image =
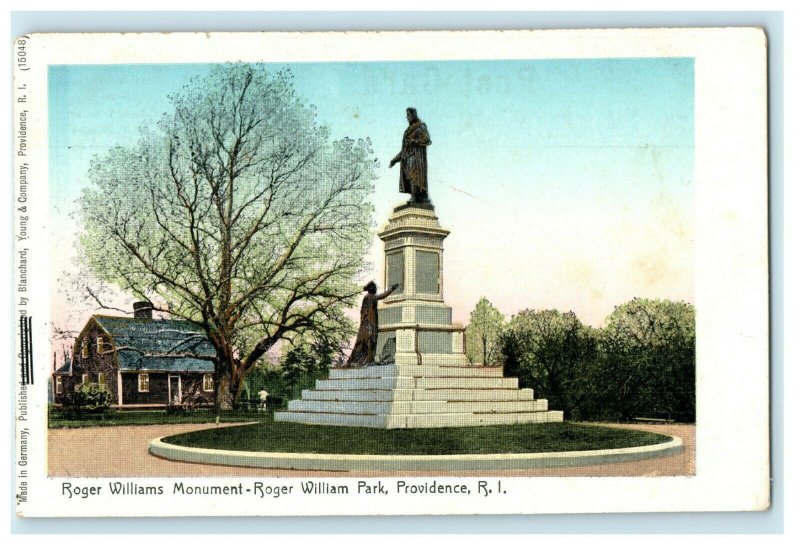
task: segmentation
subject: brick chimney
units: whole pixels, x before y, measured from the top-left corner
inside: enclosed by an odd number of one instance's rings
[[[151,303],[147,301],[133,302],[134,318],[143,319],[153,319],[152,313],[153,307]]]

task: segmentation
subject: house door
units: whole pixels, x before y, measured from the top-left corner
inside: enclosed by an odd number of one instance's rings
[[[169,391],[169,404],[177,404],[181,403],[181,391],[180,377],[177,375],[169,375],[168,379]]]

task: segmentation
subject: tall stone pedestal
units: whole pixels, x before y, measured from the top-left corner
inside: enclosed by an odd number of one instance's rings
[[[328,379],[317,381],[316,388],[303,391],[302,399],[290,401],[288,411],[274,414],[277,421],[390,428],[443,427],[563,421],[561,411],[548,411],[547,400],[535,400],[531,389],[518,389],[517,378],[503,378],[501,368],[469,365],[465,353],[464,325],[452,322],[452,309],[444,303],[443,258],[443,241],[450,233],[440,225],[432,207],[403,205],[396,208],[378,234],[385,246],[385,276],[383,286],[401,285],[392,295],[381,302],[378,312],[379,329],[376,366],[356,369],[332,369]]]
[[[379,330],[377,356],[379,363],[393,363],[399,365],[466,365],[464,327],[452,321],[452,308],[444,304],[443,257],[443,241],[450,233],[439,224],[433,209],[405,205],[396,208],[378,235],[384,243],[385,259],[385,287],[398,283],[400,287],[379,306]]]

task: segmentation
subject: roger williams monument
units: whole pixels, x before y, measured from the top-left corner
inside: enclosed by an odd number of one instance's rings
[[[302,399],[289,401],[288,411],[275,413],[275,420],[300,423],[387,428],[443,427],[554,422],[563,420],[563,412],[548,410],[547,400],[535,398],[532,389],[520,389],[516,377],[503,377],[503,368],[470,365],[465,354],[465,331],[463,325],[452,321],[452,308],[444,302],[443,252],[445,239],[451,232],[441,226],[428,196],[426,149],[431,143],[427,127],[420,121],[414,108],[408,108],[406,112],[409,125],[403,136],[402,150],[389,164],[401,163],[400,192],[412,194],[411,200],[396,207],[377,234],[384,244],[384,277],[381,284],[391,287],[380,295],[373,280],[364,287],[367,293],[362,303],[360,328],[350,359],[339,368],[332,368],[327,379],[317,380],[314,388],[302,391]]]
[[[431,143],[427,126],[419,118],[415,108],[409,106],[406,110],[406,115],[409,125],[403,134],[401,151],[388,164],[391,169],[396,163],[401,162],[399,189],[401,193],[411,194],[412,198],[408,203],[430,204],[428,192],[427,173],[427,148]]]

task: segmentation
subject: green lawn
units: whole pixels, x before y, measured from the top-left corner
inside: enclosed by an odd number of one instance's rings
[[[165,410],[119,411],[110,411],[103,415],[86,416],[80,419],[72,419],[65,417],[64,413],[57,409],[51,409],[49,413],[48,424],[50,428],[77,428],[103,426],[137,425],[172,424],[201,423],[214,423],[219,415],[219,422],[251,422],[272,419],[272,412],[241,412],[225,411],[218,413],[211,410],[198,410],[183,414],[167,414]]]
[[[670,440],[667,436],[653,433],[590,425],[559,423],[449,428],[385,429],[309,425],[269,421],[258,424],[205,430],[166,437],[164,441],[175,445],[216,449],[264,452],[290,452],[344,454],[407,455],[477,454],[551,452],[621,448],[662,443]]]

